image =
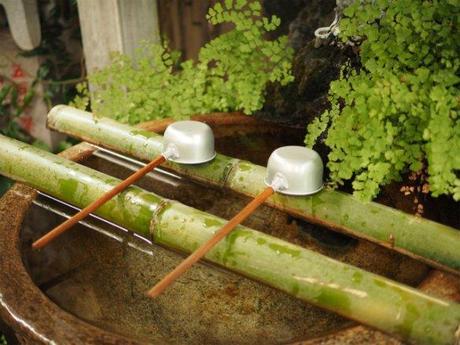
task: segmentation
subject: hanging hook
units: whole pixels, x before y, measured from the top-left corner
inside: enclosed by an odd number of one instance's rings
[[[332,33],[335,37],[336,36],[338,35],[340,31],[338,26],[339,16],[336,10],[335,15],[335,17],[333,21],[329,26],[325,27],[321,27],[315,30],[314,34],[316,38],[321,39],[327,39]]]

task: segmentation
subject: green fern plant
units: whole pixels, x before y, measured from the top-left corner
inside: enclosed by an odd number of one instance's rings
[[[418,171],[426,166],[429,176],[429,186],[433,197],[443,194],[452,195],[455,200],[460,200],[460,160],[459,73],[460,59],[458,53],[460,46],[458,27],[460,15],[460,2],[456,0],[398,0],[357,1],[345,10],[344,17],[340,22],[341,38],[344,42],[363,40],[358,49],[362,67],[358,72],[349,66],[344,67],[340,78],[331,84],[329,97],[332,107],[308,126],[308,132],[305,142],[307,146],[313,146],[322,132],[327,131],[325,143],[330,149],[328,166],[331,172],[330,178],[334,184],[341,184],[346,180],[351,180],[355,195],[365,200],[369,200],[377,195],[381,186],[395,180],[399,180],[406,171]]]
[[[138,54],[134,61],[128,57],[120,54],[114,54],[110,65],[88,77],[94,91],[91,98],[86,85],[79,85],[80,96],[75,99],[74,105],[81,108],[87,107],[90,98],[92,111],[97,115],[109,117],[132,124],[147,120],[170,117],[177,119],[182,119],[194,114],[221,111],[241,111],[249,115],[263,106],[266,83],[273,82],[288,83],[293,80],[291,69],[292,49],[288,47],[286,36],[270,41],[263,38],[267,32],[277,29],[281,20],[274,16],[269,19],[261,16],[261,5],[258,1],[235,0],[227,0],[210,8],[206,19],[212,24],[233,23],[235,29],[212,40],[200,50],[197,63],[190,60],[180,63],[180,55],[176,52],[170,52],[167,45],[147,44]]]

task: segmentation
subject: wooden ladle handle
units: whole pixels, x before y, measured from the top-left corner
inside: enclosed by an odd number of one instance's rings
[[[99,198],[81,210],[76,214],[55,228],[33,243],[32,246],[35,250],[43,247],[66,231],[74,225],[96,210],[105,203],[121,192],[161,164],[166,161],[165,156],[160,155],[117,185],[112,189],[104,194]]]
[[[212,248],[228,234],[239,224],[255,211],[255,209],[259,206],[269,197],[274,193],[274,189],[272,187],[268,187],[247,205],[207,241],[198,248],[195,252],[190,255],[151,289],[146,293],[149,297],[153,298],[159,295],[180,276],[195,263],[208,253]]]

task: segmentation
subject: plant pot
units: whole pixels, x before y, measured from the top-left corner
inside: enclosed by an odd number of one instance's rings
[[[87,226],[79,225],[41,251],[30,250],[31,241],[61,222],[61,218],[33,204],[45,202],[35,191],[17,183],[0,201],[0,315],[17,335],[20,343],[96,344],[195,343],[241,344],[258,343],[289,343],[300,341],[306,344],[321,343],[339,344],[348,341],[355,343],[398,343],[394,339],[307,304],[276,290],[235,274],[207,264],[197,265],[160,298],[153,300],[147,299],[144,294],[148,287],[181,261],[181,255],[151,244],[130,233],[105,225],[93,218]],[[460,284],[454,277],[431,270],[426,266],[409,258],[365,241],[361,241],[323,229],[264,206],[245,223],[251,227],[413,286],[418,286],[448,298],[459,299]],[[218,152],[265,165],[270,152],[279,146],[302,143],[303,133],[297,129],[282,127],[237,114],[216,114],[194,118],[208,123],[214,130]],[[202,185],[183,178],[155,171],[140,182],[140,186],[153,192],[225,218],[231,218],[248,200],[229,191]],[[66,157],[122,179],[130,173],[130,164],[125,162],[122,167],[96,153],[93,147],[84,143],[73,147],[64,153]],[[171,120],[144,123],[142,128],[162,132]],[[59,212],[69,212],[64,206],[52,205]]]

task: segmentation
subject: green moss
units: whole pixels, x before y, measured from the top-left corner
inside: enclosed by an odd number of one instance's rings
[[[384,287],[388,285],[385,282],[378,279],[374,279],[373,281],[375,285],[379,286],[380,287]]]
[[[132,129],[129,133],[132,135],[139,135],[148,138],[157,136],[156,134],[150,131],[145,130],[141,129]]]
[[[300,255],[301,251],[297,249],[293,249],[288,247],[287,245],[283,245],[275,243],[271,243],[270,245],[269,243],[269,248],[276,251],[276,253],[284,254],[289,255],[292,257],[297,257]]]
[[[299,284],[295,283],[292,285],[291,292],[294,296],[298,296],[297,295],[299,291]]]
[[[258,243],[256,244],[263,245],[267,243],[267,242],[266,240],[262,238],[258,238],[256,242]]]
[[[361,283],[361,282],[363,278],[363,277],[362,273],[358,272],[354,272],[356,273],[353,273],[352,278],[353,283],[357,284]]]
[[[61,191],[62,195],[69,199],[73,198],[77,190],[79,183],[79,181],[75,179],[69,178],[67,179],[59,179],[59,187]]]
[[[225,265],[228,261],[231,258],[242,253],[235,252],[233,248],[236,241],[240,239],[249,238],[253,236],[253,235],[250,231],[242,229],[235,229],[226,236],[224,240],[225,246],[225,248],[222,254],[222,263]]]
[[[322,207],[324,206],[325,202],[320,196],[320,194],[314,194],[316,195],[312,195],[310,199],[311,201],[311,211],[313,215],[316,215],[318,213],[320,213]]]
[[[238,165],[238,169],[244,172],[248,172],[254,169],[254,165],[249,162],[244,161],[240,161]]]
[[[351,302],[348,296],[344,293],[339,290],[326,287],[324,287],[321,291],[318,296],[314,298],[315,302],[322,306],[327,306],[335,310],[340,310],[344,313],[350,312],[351,308]]]
[[[205,227],[209,228],[210,227],[218,227],[223,226],[224,223],[215,218],[205,218],[204,221]]]

